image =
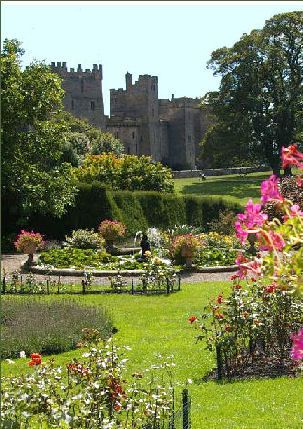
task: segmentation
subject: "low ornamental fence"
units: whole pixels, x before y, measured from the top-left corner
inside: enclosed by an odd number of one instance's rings
[[[169,411],[165,417],[159,419],[153,418],[149,422],[144,424],[140,429],[191,429],[191,402],[189,393],[187,389],[183,389],[181,399],[179,396],[176,402],[174,389],[172,392],[172,396],[171,407]],[[6,420],[0,422],[2,429],[21,429],[21,424],[15,421]],[[42,429],[42,424],[37,423],[36,428]],[[135,422],[135,427],[139,429],[139,427]]]
[[[104,293],[115,293],[142,294],[170,294],[181,290],[181,278],[179,274],[174,278],[163,278],[160,280],[149,281],[145,278],[140,281],[134,281],[134,279],[125,280],[122,276],[118,275],[107,278],[107,285],[102,278],[94,278],[89,275],[84,276],[80,283],[62,281],[61,275],[54,279],[50,276],[43,279],[36,279],[35,275],[31,274],[24,275],[15,273],[10,276],[3,276],[1,283],[1,294],[44,294],[48,295],[53,294],[81,294]]]

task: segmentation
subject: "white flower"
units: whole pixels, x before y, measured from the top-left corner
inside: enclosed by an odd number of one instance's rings
[[[86,358],[90,356],[90,353],[86,352],[82,354],[83,355],[81,356]]]
[[[187,379],[188,384],[192,384],[193,383],[192,379]]]
[[[9,364],[15,364],[15,362],[14,361],[10,359],[6,359],[6,362]]]
[[[26,358],[26,354],[25,351],[20,351],[20,358]]]

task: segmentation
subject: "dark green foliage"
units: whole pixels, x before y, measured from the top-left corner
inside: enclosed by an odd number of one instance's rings
[[[201,197],[197,196],[186,195],[184,198],[185,200],[186,217],[188,225],[198,226],[202,226],[203,224],[203,204],[201,204]]]
[[[179,196],[165,193],[149,192],[137,192],[136,195],[140,203],[149,226],[164,228],[173,226],[177,224],[182,224],[186,223],[185,207],[184,202],[184,198]]]
[[[207,93],[202,102],[217,117],[217,123],[204,139],[204,156],[211,153],[213,147],[216,152],[214,161],[218,162],[219,151],[223,160],[223,156],[232,157],[237,154],[237,146],[241,159],[246,152],[248,158],[262,160],[269,164],[277,175],[280,170],[280,156],[281,148],[301,140],[303,127],[302,114],[302,104],[303,88],[302,84],[303,70],[303,11],[297,11],[278,14],[266,21],[262,29],[252,30],[250,34],[245,33],[231,48],[224,47],[214,51],[208,64],[216,76],[222,76],[219,91]]]
[[[21,299],[10,298],[4,300],[2,307],[1,318],[1,358],[17,358],[22,349],[28,355],[32,353],[37,353],[48,354],[59,353],[76,348],[76,344],[80,341],[82,335],[81,330],[84,328],[97,328],[101,333],[102,338],[107,338],[111,335],[112,329],[112,323],[105,310],[101,307],[82,306],[75,301],[67,300],[57,300],[45,302],[39,299],[28,297],[24,297]]]
[[[80,183],[77,185],[79,192],[76,197],[75,206],[69,209],[67,213],[59,220],[55,218],[38,215],[32,217],[28,227],[40,231],[49,239],[64,239],[66,235],[70,234],[72,230],[88,228],[96,230],[101,221],[105,219],[112,219],[121,220],[122,215],[113,198],[113,195],[103,185],[98,182],[94,182],[90,184]]]
[[[112,194],[114,202],[118,207],[120,211],[121,215],[120,220],[126,225],[127,229],[127,235],[134,235],[137,231],[142,230],[146,230],[148,227],[148,223],[146,217],[136,193],[128,191],[119,191]]]
[[[90,184],[78,184],[79,192],[76,198],[76,205],[68,210],[67,214],[60,219],[38,216],[32,219],[28,228],[34,229],[46,235],[47,239],[63,239],[73,230],[87,228],[96,230],[102,220],[107,219],[122,221],[127,227],[127,235],[132,237],[137,230],[144,230],[148,227],[170,228],[176,225],[182,225],[187,224],[207,228],[207,224],[211,221],[218,218],[221,211],[229,210],[233,212],[240,212],[242,208],[223,199],[185,195],[179,195],[167,193],[161,193],[150,191],[139,191],[135,192],[125,191],[111,191],[98,182]]]

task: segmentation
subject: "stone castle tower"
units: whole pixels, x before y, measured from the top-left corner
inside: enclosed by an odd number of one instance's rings
[[[86,119],[93,125],[100,128],[105,128],[105,121],[103,100],[102,87],[102,65],[94,64],[92,70],[88,69],[82,70],[81,64],[78,64],[78,67],[76,71],[72,67],[68,72],[66,62],[52,62],[51,67],[52,71],[60,75],[63,80],[62,86],[65,91],[64,104],[65,109],[75,116],[84,119]]]
[[[94,64],[93,69],[82,71],[80,63],[77,70],[71,69],[67,72],[66,63],[51,63],[51,69],[63,78],[63,88],[65,92],[64,105],[66,110],[78,117],[85,118],[93,125],[113,133],[124,145],[126,154],[149,155],[156,161],[160,161],[174,169],[195,168],[198,145],[206,131],[207,119],[199,107],[200,100],[186,97],[179,98],[163,99],[158,99],[158,76],[140,75],[137,81],[133,83],[131,73],[125,73],[126,88],[110,89],[110,117],[104,116],[102,89],[102,66]]]

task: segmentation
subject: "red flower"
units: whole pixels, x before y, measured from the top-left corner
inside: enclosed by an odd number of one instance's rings
[[[42,360],[42,359],[41,355],[37,353],[34,353],[30,355],[32,360],[29,362],[28,363],[29,366],[33,366],[41,364]]]
[[[275,291],[277,287],[276,283],[274,281],[273,283],[265,288],[265,290],[267,293],[271,293],[275,292]]]
[[[299,152],[297,148],[297,144],[293,144],[286,148],[282,147],[282,156],[281,154],[282,160],[282,168],[285,168],[289,166],[289,165],[293,165],[299,167],[299,168],[303,168],[303,153]]]
[[[218,304],[222,304],[223,300],[223,295],[221,294],[219,294],[216,301]]]
[[[193,323],[197,320],[199,319],[195,316],[192,316],[188,318],[188,322],[192,324]]]

